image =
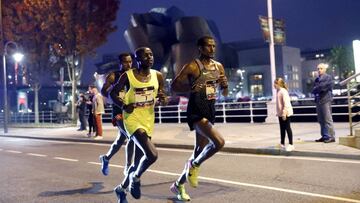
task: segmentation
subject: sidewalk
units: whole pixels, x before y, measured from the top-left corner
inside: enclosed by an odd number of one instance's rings
[[[313,140],[320,138],[320,128],[318,123],[291,123],[294,136],[294,141],[295,151],[291,152],[280,151],[276,146],[280,142],[279,127],[277,123],[229,123],[225,124],[221,123],[216,123],[215,127],[220,131],[226,140],[226,144],[222,151],[226,152],[239,153],[267,154],[276,155],[301,156],[336,158],[355,159],[360,160],[360,150],[338,144],[338,138],[349,135],[349,130],[348,123],[335,123],[335,127],[337,139],[335,143],[317,143]],[[10,127],[8,132],[5,136],[1,128],[0,136],[33,138],[38,139],[46,139],[85,142],[106,143],[110,145],[117,135],[117,129],[110,124],[105,123],[104,126],[104,140],[96,140],[86,137],[86,131],[77,131],[77,127],[65,126],[61,127],[41,128]],[[193,149],[194,132],[190,132],[187,124],[155,124],[154,133],[152,137],[153,142],[159,147]]]

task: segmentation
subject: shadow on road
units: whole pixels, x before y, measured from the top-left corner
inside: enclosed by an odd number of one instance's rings
[[[62,196],[78,194],[109,194],[114,192],[112,191],[106,191],[100,192],[104,187],[102,182],[90,182],[89,184],[90,186],[85,188],[69,190],[59,191],[46,191],[39,194],[40,197],[47,197],[58,196]]]

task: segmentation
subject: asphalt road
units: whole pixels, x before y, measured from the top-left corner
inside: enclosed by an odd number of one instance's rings
[[[194,189],[186,186],[192,202],[300,202],[360,202],[360,161],[352,160],[259,155],[219,153],[201,165],[199,188]],[[0,203],[45,202],[117,202],[112,189],[122,181],[123,173],[124,153],[123,149],[112,158],[109,176],[103,176],[100,171],[98,157],[107,151],[109,145],[105,144],[52,141],[17,138],[0,137]],[[158,148],[159,154],[159,160],[142,176],[142,196],[141,200],[134,200],[128,193],[128,202],[178,202],[169,190],[169,186],[175,181],[183,169],[184,164],[191,154],[189,150]]]

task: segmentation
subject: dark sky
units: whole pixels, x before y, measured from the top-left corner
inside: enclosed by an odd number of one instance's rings
[[[130,50],[123,36],[123,34],[129,23],[131,13],[144,13],[155,7],[159,7],[168,8],[172,6],[176,6],[184,12],[186,16],[200,16],[215,22],[219,30],[223,42],[228,42],[245,40],[257,38],[263,38],[258,21],[258,15],[267,15],[267,0],[164,0],[122,0],[118,14],[116,23],[118,30],[110,35],[107,43],[97,49],[98,57],[87,60],[82,82],[86,84],[92,81],[92,76],[95,70],[94,63],[101,61],[101,55],[108,53],[116,53]],[[360,0],[272,0],[273,4],[273,17],[276,18],[284,19],[286,24],[286,31],[287,45],[299,48],[303,50],[308,49],[315,49],[330,48],[336,45],[350,45],[353,39],[360,39]]]

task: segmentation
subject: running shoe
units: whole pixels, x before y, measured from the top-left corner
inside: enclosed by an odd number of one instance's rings
[[[108,164],[109,166],[109,160],[105,158],[107,157],[105,155],[101,155],[99,158],[101,163],[101,170],[103,174],[103,175],[107,176],[109,173],[109,169]]]
[[[192,164],[192,160],[189,160],[187,164],[187,169],[186,178],[189,183],[191,187],[197,187],[198,185],[198,178],[199,170],[199,166],[195,166]]]
[[[136,199],[140,199],[141,195],[141,191],[140,186],[141,186],[140,179],[136,177],[135,176],[134,172],[133,171],[130,175],[130,192],[132,196]]]
[[[186,193],[185,188],[183,184],[176,185],[176,183],[173,183],[170,188],[170,191],[174,193],[176,196],[178,200],[183,201],[190,201],[190,196]]]
[[[114,189],[114,193],[115,192],[118,199],[118,203],[128,203],[127,199],[126,198],[126,193],[124,189],[119,185],[120,186],[118,186]]]

